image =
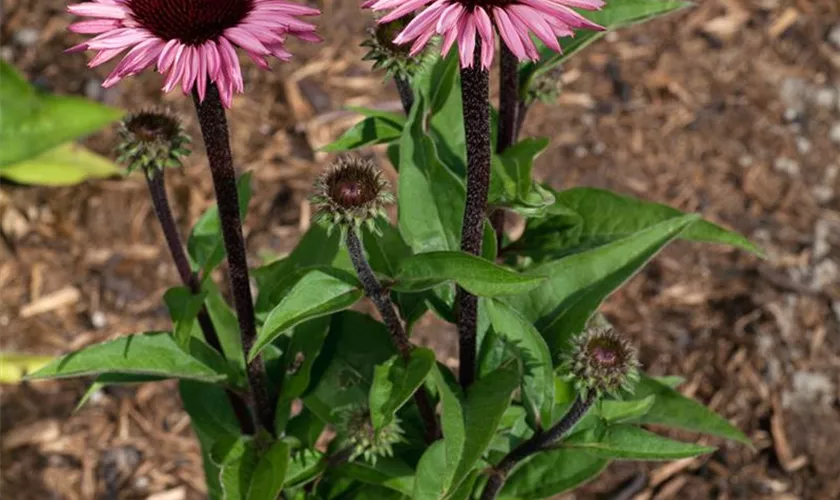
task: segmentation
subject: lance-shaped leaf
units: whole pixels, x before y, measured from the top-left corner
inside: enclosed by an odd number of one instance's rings
[[[634,397],[638,398],[655,397],[655,401],[648,411],[634,421],[646,424],[656,424],[693,431],[722,437],[750,445],[750,441],[744,434],[725,419],[698,402],[684,396],[677,391],[647,376],[643,376],[635,390]]]
[[[364,119],[345,132],[341,137],[334,142],[320,149],[325,152],[332,152],[349,151],[363,147],[392,142],[399,139],[402,133],[402,125],[398,123],[389,117],[381,116],[371,116]]]
[[[516,352],[523,366],[522,389],[524,406],[529,415],[530,422],[535,423],[543,422],[547,424],[553,421],[552,414],[554,403],[553,365],[550,352],[544,340],[534,326],[514,309],[505,303],[495,300],[485,301],[493,330],[503,338],[506,344]]]
[[[548,344],[555,361],[571,336],[581,331],[590,317],[605,298],[640,269],[668,243],[678,236],[684,229],[699,218],[695,215],[684,215],[658,224],[606,245],[530,269],[526,275],[547,276],[547,281],[528,293],[504,299],[511,305],[536,325]]]
[[[609,459],[649,460],[669,460],[692,457],[713,452],[717,448],[704,446],[672,440],[658,435],[633,425],[622,424],[608,426],[597,425],[589,429],[573,434],[563,441],[563,446],[578,449],[583,449],[596,456]]]
[[[495,264],[482,258],[459,252],[446,252],[442,251],[419,254],[403,259],[400,263],[393,288],[399,291],[420,291],[433,288],[448,282],[456,282],[469,292],[479,296],[490,297],[522,293],[535,288],[545,281],[544,277],[531,273],[524,275]]]
[[[295,326],[310,319],[331,314],[348,308],[360,300],[363,294],[357,279],[347,272],[337,269],[322,268],[307,272],[294,286],[280,303],[269,314],[249,355],[249,359],[253,359],[272,341]]]
[[[398,189],[399,206],[398,227],[406,243],[416,252],[426,252],[436,250],[455,250],[459,248],[461,227],[466,194],[462,180],[457,177],[440,160],[435,144],[424,127],[425,100],[418,96],[400,140],[399,159],[400,175]]]
[[[683,212],[663,204],[649,202],[621,195],[605,190],[590,188],[576,188],[555,193],[555,202],[549,217],[529,222],[523,235],[510,249],[514,253],[529,256],[537,260],[556,258],[606,244],[640,231],[662,222],[683,216]],[[680,238],[693,241],[724,244],[734,246],[758,254],[762,253],[757,247],[741,235],[699,218],[680,234]]]
[[[521,89],[523,97],[535,75],[548,71],[562,63],[593,42],[599,39],[609,31],[626,26],[643,22],[654,18],[692,5],[692,3],[684,0],[621,0],[609,2],[599,11],[582,11],[584,16],[607,29],[603,31],[583,30],[578,31],[574,37],[563,37],[558,40],[563,50],[558,53],[539,43],[540,49],[540,56],[536,61],[523,64],[520,68]]]
[[[579,450],[561,448],[539,453],[513,471],[502,490],[500,498],[517,498],[523,500],[542,500],[572,489],[592,479],[601,473],[608,464],[608,460]]]
[[[383,364],[375,367],[373,383],[370,393],[369,399],[371,418],[374,428],[378,430],[383,428],[392,422],[396,413],[411,397],[421,385],[434,365],[435,361],[435,356],[433,351],[423,348],[417,348],[412,351],[410,358],[407,363],[399,356],[393,357]]]
[[[282,491],[289,461],[289,445],[282,441],[276,441],[265,452],[260,455],[253,472],[247,492],[246,500],[276,500]]]
[[[181,349],[170,333],[158,332],[129,335],[110,341],[86,347],[55,360],[28,377],[32,379],[63,378],[107,374],[123,374],[146,375],[210,382],[221,382],[227,378],[225,373],[216,370]],[[213,365],[224,366],[224,361],[220,359],[214,360]],[[204,351],[201,355],[211,355]]]
[[[0,63],[0,106],[3,110],[3,118],[0,124],[0,166],[5,171],[6,166],[28,159],[78,137],[89,134],[118,119],[123,114],[120,110],[78,97],[61,96],[42,93],[33,88],[7,61],[3,60]]]

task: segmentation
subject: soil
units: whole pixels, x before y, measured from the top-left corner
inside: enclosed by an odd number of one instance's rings
[[[551,136],[551,149],[538,159],[537,175],[555,187],[597,186],[699,212],[711,220],[741,231],[765,249],[765,260],[721,247],[677,242],[609,300],[604,313],[640,346],[642,361],[650,373],[685,375],[681,390],[724,414],[753,440],[753,448],[703,438],[720,449],[709,457],[657,464],[614,463],[600,479],[567,497],[591,499],[840,499],[840,453],[834,440],[840,436],[840,5],[835,0],[707,0],[674,16],[612,34],[571,61],[561,75],[563,91],[557,105],[536,105],[530,112],[524,133]],[[177,281],[140,176],[57,189],[4,184],[0,197],[0,319],[2,351],[55,355],[118,335],[169,327],[161,293]],[[82,380],[57,383],[26,383],[2,386],[2,489],[5,499],[144,498],[166,500],[201,498],[204,490],[198,449],[172,383],[104,389],[79,411],[73,409],[87,387]],[[399,110],[396,90],[361,62],[360,42],[370,19],[354,2],[322,1],[322,45],[291,44],[296,59],[267,73],[245,62],[246,94],[237,97],[230,115],[234,154],[240,169],[254,172],[256,190],[248,215],[247,240],[253,264],[287,253],[308,223],[307,190],[329,158],[316,151],[359,118],[345,106],[362,105]],[[89,71],[85,55],[60,53],[81,38],[66,31],[65,1],[3,0],[2,57],[17,66],[38,86],[60,93],[84,95],[128,109],[163,103],[183,113],[194,136],[198,136],[190,101],[179,93],[160,95],[161,77],[149,71],[106,91],[98,87],[113,65]],[[168,174],[169,189],[184,232],[212,200],[212,189],[199,142],[183,171]],[[446,330],[426,328],[420,338],[436,347],[442,360],[452,361],[452,338]],[[116,142],[113,129],[85,140],[90,148],[108,155]]]

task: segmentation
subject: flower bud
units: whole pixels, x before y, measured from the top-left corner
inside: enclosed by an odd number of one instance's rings
[[[526,96],[526,101],[529,105],[535,101],[539,101],[547,104],[554,103],[562,90],[563,85],[561,80],[562,72],[562,68],[558,67],[547,72],[539,74],[534,77],[527,89]]]
[[[155,169],[181,166],[181,158],[187,156],[190,152],[186,146],[190,143],[190,139],[179,119],[167,111],[159,109],[152,109],[129,114],[120,123],[118,131],[121,141],[116,149],[118,160],[126,166],[129,172],[140,168],[149,175]]]
[[[573,381],[576,389],[584,397],[594,396],[599,397],[606,393],[618,397],[622,391],[631,392],[639,378],[639,366],[636,350],[611,327],[595,326],[587,329],[574,340],[572,348],[562,366],[568,380]]]
[[[315,182],[313,195],[311,201],[315,208],[314,220],[329,224],[330,230],[337,225],[343,229],[347,227],[359,227],[364,222],[371,230],[375,230],[375,217],[385,216],[384,207],[394,201],[393,196],[389,191],[389,184],[377,167],[369,160],[351,156],[344,156],[335,161]]]
[[[355,406],[338,411],[338,420],[335,428],[340,438],[346,441],[346,446],[352,446],[353,450],[349,460],[361,457],[374,465],[378,457],[387,456],[393,456],[393,445],[403,441],[403,433],[399,421],[396,417],[392,422],[377,431],[372,424],[369,407],[361,406]]]
[[[434,52],[426,49],[414,56],[410,55],[411,44],[405,44],[399,45],[392,42],[399,35],[413,18],[413,16],[406,16],[387,23],[377,23],[375,27],[367,29],[368,37],[361,45],[369,49],[363,60],[374,61],[373,69],[383,68],[390,77],[410,79],[432,59],[428,56]]]

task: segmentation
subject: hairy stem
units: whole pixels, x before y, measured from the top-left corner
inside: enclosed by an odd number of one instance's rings
[[[366,295],[370,298],[382,317],[387,327],[393,342],[403,360],[407,363],[414,347],[410,342],[402,322],[398,316],[389,292],[384,288],[376,277],[365,256],[362,244],[354,227],[347,227],[345,241],[353,264]],[[426,430],[426,437],[428,442],[434,442],[440,435],[436,415],[425,389],[422,387],[413,394]]]
[[[586,414],[597,398],[593,396],[585,398],[577,397],[563,418],[546,432],[536,434],[530,439],[522,443],[506,455],[492,470],[489,478],[480,500],[494,500],[503,487],[508,475],[516,464],[534,454],[557,444]]]
[[[194,89],[193,98],[209,161],[221,222],[224,245],[226,249],[230,284],[241,335],[243,350],[248,355],[256,339],[256,330],[254,310],[250,287],[249,276],[236,182],[236,174],[232,160],[226,116],[216,85],[209,81],[205,99],[202,103]],[[273,435],[275,406],[269,393],[263,358],[259,356],[247,364],[247,371],[250,394],[260,425]]]
[[[501,44],[499,111],[499,120],[496,151],[499,155],[515,143],[518,136],[518,131],[520,124],[519,118],[522,102],[519,95],[519,85],[518,60],[505,43]],[[489,215],[496,237],[497,247],[502,249],[505,225],[505,209],[497,208]]]
[[[487,71],[481,67],[480,56],[480,43],[476,43],[473,67],[461,69],[464,123],[466,139],[467,159],[467,182],[466,203],[462,226],[461,243],[461,250],[472,255],[480,255],[487,205],[490,177],[491,148],[489,102],[489,76]],[[457,318],[459,337],[460,382],[463,387],[468,387],[473,383],[476,373],[476,340],[478,301],[477,297],[458,287],[456,296],[457,306]]]
[[[156,168],[152,168],[144,172],[155,212],[157,216],[171,255],[182,282],[194,295],[200,293],[200,284],[198,276],[191,267],[167,197],[165,186],[165,170]],[[234,392],[226,389],[226,393],[243,434],[252,434],[256,431],[252,418],[245,402]],[[200,327],[207,343],[224,357],[224,353],[218,335],[206,309],[203,305],[197,316]]]
[[[409,114],[414,102],[414,92],[408,79],[400,76],[395,76],[394,79],[400,98],[404,110],[407,116]]]

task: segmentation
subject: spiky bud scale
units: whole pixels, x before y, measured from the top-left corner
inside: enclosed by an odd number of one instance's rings
[[[381,172],[372,161],[353,156],[343,156],[331,164],[328,168],[314,183],[314,193],[310,199],[315,209],[314,220],[328,225],[329,230],[337,226],[343,230],[348,227],[360,227],[364,222],[372,231],[376,230],[375,219],[380,216],[385,217],[384,207],[395,200],[389,190],[390,185]]]
[[[347,446],[353,447],[349,460],[353,460],[360,457],[374,465],[379,457],[393,456],[393,446],[398,443],[404,441],[399,419],[395,418],[392,422],[380,429],[375,429],[372,422],[369,408],[360,405],[338,410],[336,429],[339,437],[345,441]]]
[[[623,392],[631,392],[639,378],[639,364],[636,349],[611,327],[595,326],[587,329],[574,340],[572,347],[561,367],[567,379],[572,381],[577,391],[584,397],[594,395],[598,397],[607,394],[617,397]]]
[[[149,109],[130,114],[121,121],[118,130],[120,141],[116,149],[118,160],[126,166],[128,171],[143,170],[148,176],[156,169],[181,166],[181,159],[191,153],[187,147],[191,140],[180,120],[174,114],[162,109]]]
[[[406,16],[387,23],[378,23],[373,27],[367,30],[368,38],[360,45],[369,49],[363,60],[374,61],[373,69],[384,69],[388,76],[410,80],[414,75],[423,70],[434,57],[434,50],[424,49],[418,55],[410,55],[411,44],[396,44],[392,41],[399,35],[413,18],[413,16]]]

